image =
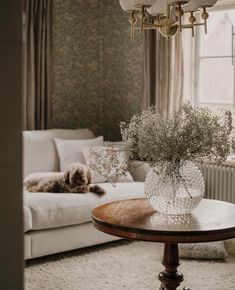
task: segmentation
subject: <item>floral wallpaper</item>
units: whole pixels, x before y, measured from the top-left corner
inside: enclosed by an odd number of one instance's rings
[[[88,127],[97,135],[104,135],[106,140],[120,140],[119,125],[120,120],[129,120],[132,115],[140,111],[142,102],[143,66],[143,45],[141,37],[137,36],[135,40],[131,40],[129,34],[128,15],[121,10],[118,0],[54,0],[53,9],[53,86],[51,127],[69,128]]]

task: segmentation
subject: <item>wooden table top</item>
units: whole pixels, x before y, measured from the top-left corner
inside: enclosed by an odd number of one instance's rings
[[[235,237],[235,204],[221,201],[207,199],[203,199],[197,208],[191,214],[183,215],[163,215],[154,211],[147,199],[131,199],[108,203],[95,208],[92,212],[92,216],[94,225],[97,229],[106,233],[125,238],[147,241],[162,242],[184,243],[193,242],[203,242],[223,240]]]

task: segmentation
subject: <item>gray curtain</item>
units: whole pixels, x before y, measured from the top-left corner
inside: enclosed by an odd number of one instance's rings
[[[24,29],[23,33],[24,47],[24,79],[23,94],[24,98],[23,103],[23,113],[24,118],[23,123],[26,130],[44,129],[48,127],[50,115],[51,81],[51,18],[52,0],[24,0],[24,18],[23,16],[24,23],[23,25]]]
[[[165,116],[169,115],[181,105],[183,100],[183,69],[182,40],[181,35],[179,32],[172,38],[170,40],[163,37],[160,33],[155,30],[148,30],[144,32],[144,82],[143,105],[144,110],[151,105],[156,105],[160,112]]]

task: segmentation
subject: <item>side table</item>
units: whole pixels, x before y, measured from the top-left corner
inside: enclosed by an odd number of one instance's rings
[[[176,290],[183,280],[183,274],[177,271],[179,263],[178,243],[187,243],[208,242],[229,239],[235,237],[235,204],[215,200],[203,199],[197,208],[191,214],[185,215],[171,215],[165,216],[154,211],[147,199],[131,199],[108,203],[95,208],[92,212],[92,217],[94,225],[97,229],[105,233],[129,239],[156,242],[161,242],[165,244],[162,263],[166,268],[157,276],[161,282],[160,290]]]

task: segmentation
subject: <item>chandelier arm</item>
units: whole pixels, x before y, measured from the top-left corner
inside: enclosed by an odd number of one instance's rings
[[[193,11],[191,11],[190,14],[190,16],[188,20],[192,25],[192,37],[196,36],[195,35],[195,31],[194,28],[193,24],[194,25],[195,22],[196,24],[196,18],[193,14]]]
[[[143,30],[160,29],[159,28],[163,27],[163,25],[150,24],[148,25],[145,24],[143,27]],[[136,30],[140,30],[142,28],[140,27],[135,27],[132,29]]]
[[[139,17],[141,22],[140,25],[140,34],[142,35],[144,27],[145,22],[144,21],[147,15],[146,12],[146,8],[150,7],[148,6],[150,5],[141,5],[141,11],[139,13]]]
[[[199,23],[191,22],[191,24],[186,24],[182,25],[182,29],[185,29],[190,28],[192,31],[192,37],[195,37],[195,32],[194,27],[199,26],[203,26],[206,24],[204,23]]]
[[[170,27],[178,26],[179,28],[179,22],[177,21],[173,23]]]
[[[150,27],[154,28],[153,29],[157,27],[158,28],[163,27],[162,23],[161,25],[159,21],[154,21],[154,23],[144,23],[144,28],[150,29],[148,28]]]
[[[131,39],[134,39],[134,27],[137,22],[136,13],[136,11],[132,11],[129,16],[129,22],[131,26],[130,33],[131,35]]]
[[[209,17],[209,15],[207,11],[206,12],[206,7],[203,7],[203,11],[201,15],[201,17],[204,21],[205,29],[205,34],[207,34],[207,20]]]
[[[190,28],[198,26],[203,26],[206,24],[203,22],[198,22],[200,23],[188,24],[182,24],[182,28]],[[174,22],[176,23],[171,26],[174,26],[179,25],[179,22]]]
[[[176,9],[175,13],[179,20],[179,27],[181,33],[182,30],[182,17],[184,14],[184,12],[181,6],[181,3],[179,3]]]
[[[190,28],[198,26],[204,26],[205,24],[201,22],[201,23],[188,24],[184,24],[183,23],[182,28]]]
[[[141,20],[141,28],[140,33],[142,36],[143,31],[144,21],[145,7],[143,6],[142,5],[142,10],[141,11],[142,15]]]

